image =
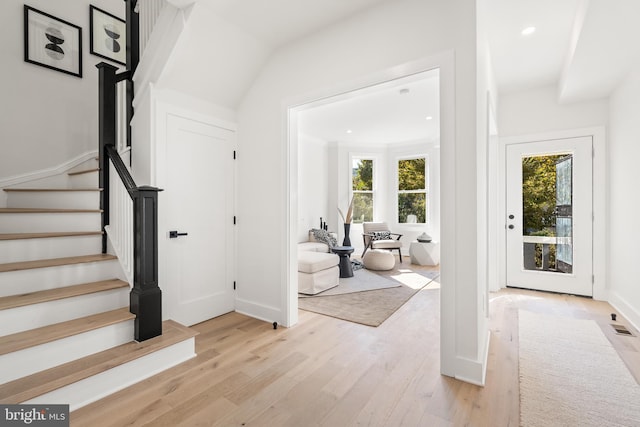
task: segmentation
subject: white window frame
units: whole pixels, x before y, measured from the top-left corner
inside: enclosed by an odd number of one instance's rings
[[[422,227],[430,225],[430,214],[431,202],[429,189],[430,185],[429,172],[430,174],[430,162],[429,155],[425,153],[420,154],[406,155],[397,157],[395,163],[395,213],[395,218],[398,224],[405,226],[420,226]],[[424,158],[425,162],[425,185],[424,189],[416,190],[399,190],[399,162],[405,160],[421,159]],[[426,202],[425,213],[425,222],[423,223],[418,222],[414,223],[401,222],[399,216],[399,198],[400,194],[421,194],[424,193]]]
[[[375,156],[369,155],[364,155],[354,154],[350,156],[349,167],[349,171],[350,183],[349,188],[350,200],[356,193],[365,194],[372,194],[372,220],[375,221],[376,217],[376,204],[377,182],[377,160]],[[353,190],[353,163],[357,160],[372,160],[372,190]]]

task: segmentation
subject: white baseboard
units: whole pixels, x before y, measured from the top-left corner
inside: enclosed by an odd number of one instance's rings
[[[609,303],[625,318],[631,323],[636,330],[640,331],[640,310],[637,309],[628,304],[618,293],[611,291],[609,293]]]
[[[456,371],[455,378],[459,380],[480,386],[485,386],[485,381],[486,369],[488,354],[488,352],[482,355],[486,358],[480,361],[459,357],[456,358]],[[487,344],[487,352],[488,350],[488,342]]]
[[[238,298],[236,298],[235,305],[235,311],[241,314],[271,323],[278,322],[279,325],[286,326],[284,316],[281,310],[278,309]]]

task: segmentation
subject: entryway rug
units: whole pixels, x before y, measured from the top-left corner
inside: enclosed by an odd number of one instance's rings
[[[520,423],[522,427],[579,426],[640,426],[640,387],[596,322],[592,320],[574,319],[534,313],[519,309]]]
[[[407,286],[396,280],[394,287],[343,294],[303,298],[298,299],[299,309],[306,310],[369,326],[377,327],[420,290],[435,283],[434,279],[438,274],[434,272],[434,278],[423,276],[422,284],[419,286],[412,275],[412,286]],[[402,272],[397,277],[402,278]]]

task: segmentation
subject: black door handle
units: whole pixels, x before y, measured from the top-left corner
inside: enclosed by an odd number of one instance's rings
[[[180,232],[173,230],[175,231],[169,231],[169,238],[176,238],[180,236],[186,236],[189,234],[187,233],[178,233]]]

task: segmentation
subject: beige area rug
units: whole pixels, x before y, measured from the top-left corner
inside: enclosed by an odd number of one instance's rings
[[[381,324],[399,308],[422,288],[437,284],[434,279],[438,276],[438,272],[424,272],[420,274],[411,271],[399,272],[386,278],[366,270],[360,270],[355,273],[367,272],[393,283],[394,287],[380,289],[359,291],[345,294],[298,298],[299,309],[310,311],[369,326],[377,327]]]
[[[640,386],[595,321],[551,316],[519,310],[519,325],[520,353],[519,357],[520,381],[520,424],[524,427],[577,426],[640,426]]]

